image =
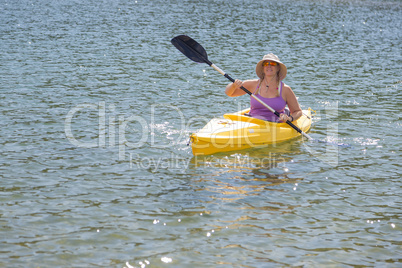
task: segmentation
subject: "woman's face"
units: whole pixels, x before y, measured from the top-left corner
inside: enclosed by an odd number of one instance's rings
[[[263,62],[263,66],[265,75],[270,76],[276,75],[278,72],[280,68],[278,63],[274,62],[275,61],[270,61],[268,60]]]

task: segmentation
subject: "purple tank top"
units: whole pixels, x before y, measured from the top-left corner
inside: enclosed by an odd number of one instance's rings
[[[250,110],[249,115],[252,117],[256,118],[270,121],[274,122],[278,122],[279,118],[273,113],[268,109],[252,97],[250,97]],[[256,96],[276,111],[280,113],[284,113],[285,111],[286,103],[284,99],[282,97],[282,92],[283,82],[280,82],[279,91],[279,96],[274,98],[267,98],[260,96],[260,94],[254,95]],[[259,86],[258,86],[256,90],[258,90]]]

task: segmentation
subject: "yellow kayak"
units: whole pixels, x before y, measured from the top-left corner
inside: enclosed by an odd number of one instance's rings
[[[210,121],[200,130],[190,136],[192,144],[192,151],[194,155],[208,155],[216,153],[232,151],[278,143],[297,137],[301,135],[289,125],[285,123],[280,123],[272,122],[250,117],[244,114],[249,113],[249,108],[235,113],[224,114],[223,119],[215,118]],[[305,133],[311,128],[311,111],[310,110],[303,110],[303,116],[292,122]]]

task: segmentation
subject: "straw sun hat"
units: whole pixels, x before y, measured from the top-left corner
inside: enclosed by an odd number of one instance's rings
[[[263,59],[257,63],[256,68],[256,73],[259,78],[262,79],[264,78],[264,70],[262,65],[264,61],[273,61],[278,63],[280,67],[279,76],[279,80],[283,80],[286,76],[287,72],[287,67],[279,60],[278,56],[277,56],[272,53],[269,54],[265,55],[264,55]]]

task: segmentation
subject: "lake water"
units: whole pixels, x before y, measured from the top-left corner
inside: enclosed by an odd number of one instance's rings
[[[401,163],[402,5],[401,1],[263,1],[257,0],[157,1],[93,1],[11,1],[1,0],[0,5],[0,119],[0,171],[0,267],[400,267],[402,263],[402,200]],[[187,143],[189,134],[204,126],[208,120],[248,107],[249,97],[228,98],[223,91],[229,81],[207,65],[194,63],[181,54],[170,42],[174,36],[186,33],[204,46],[211,61],[237,79],[255,79],[255,63],[269,52],[276,53],[288,68],[287,84],[291,86],[304,109],[310,107],[317,112],[310,133],[312,138],[351,145],[343,147],[297,139],[268,147],[194,158]]]

